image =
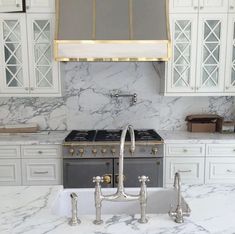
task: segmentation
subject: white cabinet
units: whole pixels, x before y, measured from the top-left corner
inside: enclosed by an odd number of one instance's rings
[[[207,157],[235,157],[235,144],[208,144],[207,147],[207,154],[206,152]]]
[[[195,92],[196,74],[196,65],[197,43],[197,24],[198,16],[195,14],[181,14],[183,15],[176,14],[172,14],[171,17],[172,48],[173,46],[172,61],[168,65],[168,69],[167,92],[177,93],[178,92],[182,93],[189,92]]]
[[[55,11],[55,0],[26,0],[26,9],[27,13],[54,13]]]
[[[231,93],[229,92],[235,92],[235,14],[229,14],[228,19],[228,27],[227,44],[226,63],[226,72],[225,79],[226,77],[225,84],[225,92]]]
[[[235,13],[235,0],[229,0],[229,13]]]
[[[25,185],[56,185],[61,184],[62,179],[61,172],[61,160],[59,159],[23,159],[22,162],[22,184]]]
[[[166,174],[165,176],[166,180],[166,184],[172,184],[174,181],[174,176],[177,171],[181,174],[182,183],[189,183],[193,184],[198,183],[204,183],[204,158],[195,157],[185,158],[178,157],[178,158],[167,157],[166,159],[166,163],[165,167],[166,169]]]
[[[205,145],[203,144],[167,144],[165,148],[165,152],[166,156],[173,157],[184,157],[193,156],[204,157],[205,155]]]
[[[54,24],[54,14],[0,14],[0,51],[1,55],[0,62],[0,96],[60,96],[61,92],[60,79],[58,65],[54,60],[53,56]]]
[[[14,12],[23,11],[23,0],[0,0],[0,12]]]
[[[170,13],[196,13],[198,12],[199,0],[169,0],[170,6]]]
[[[213,158],[207,158],[206,161],[206,183],[235,183],[235,159],[233,158],[225,158],[227,157],[221,158],[215,158],[211,157]]]
[[[198,41],[198,47],[197,76],[197,92],[213,93],[214,92],[223,92],[224,88],[224,83],[225,61],[226,45],[227,23],[227,15],[225,14],[207,15],[209,14],[199,14],[199,20],[198,35],[200,35]]]
[[[29,87],[28,71],[27,60],[28,60],[27,51],[26,24],[26,19],[24,14],[0,14],[0,54],[1,52],[0,61],[1,65],[0,65],[2,77],[1,75],[0,80],[0,94],[28,94],[27,86]]]
[[[228,11],[228,0],[199,0],[199,12],[202,13],[227,13]]]

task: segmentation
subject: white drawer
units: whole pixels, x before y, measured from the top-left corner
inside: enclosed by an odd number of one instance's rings
[[[191,184],[198,183],[204,183],[204,158],[200,158],[194,157],[196,158],[166,158],[166,171],[165,173],[166,183],[169,184],[173,183],[175,174],[177,172],[179,172],[183,183],[193,183]]]
[[[20,159],[0,159],[0,185],[7,186],[14,185],[21,185],[21,164]]]
[[[207,156],[235,156],[235,144],[208,144],[207,147]]]
[[[20,146],[0,146],[0,158],[6,158],[4,159],[13,158],[20,158]]]
[[[36,159],[45,158],[61,158],[61,146],[57,145],[36,145],[34,146],[22,146],[22,158],[38,158]]]
[[[206,183],[235,183],[235,160],[234,158],[230,158],[225,157],[221,158],[207,158],[206,161]]]
[[[62,181],[61,176],[62,172],[61,161],[60,159],[23,159],[22,162],[22,177],[23,185],[54,185],[61,184]]]
[[[166,156],[174,157],[177,156],[183,157],[184,156],[193,156],[191,157],[198,156],[205,156],[205,145],[203,144],[166,144]]]

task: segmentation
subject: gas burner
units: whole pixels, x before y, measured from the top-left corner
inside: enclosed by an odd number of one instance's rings
[[[95,140],[96,141],[120,141],[122,131],[120,130],[98,130],[97,133]],[[128,141],[130,141],[130,136],[128,131],[126,139]]]
[[[91,142],[94,141],[96,133],[96,131],[94,130],[87,131],[83,130],[82,131],[74,130],[65,138],[65,142],[78,142],[87,141]]]

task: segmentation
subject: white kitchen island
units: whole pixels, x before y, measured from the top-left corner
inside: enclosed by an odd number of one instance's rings
[[[138,214],[128,215],[103,215],[104,225],[97,226],[92,223],[94,216],[80,216],[82,224],[74,227],[69,226],[67,218],[58,216],[52,213],[52,208],[59,193],[63,190],[62,186],[38,187],[1,187],[0,192],[0,234],[21,234],[25,233],[40,234],[46,233],[63,234],[69,233],[70,234],[120,234],[124,233],[133,234],[131,233],[139,234],[176,233],[185,234],[216,233],[220,234],[223,233],[230,234],[235,233],[235,224],[234,220],[235,214],[235,185],[196,185],[190,186],[183,186],[183,195],[192,210],[192,214],[189,218],[185,218],[185,223],[181,224],[177,224],[167,215],[148,215],[149,221],[147,224],[139,224],[137,220],[139,216]]]

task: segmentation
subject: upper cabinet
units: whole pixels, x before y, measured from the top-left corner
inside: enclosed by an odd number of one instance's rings
[[[229,0],[229,13],[235,13],[235,0]]]
[[[23,0],[0,0],[0,12],[18,12],[23,11]]]
[[[55,0],[26,0],[26,9],[27,13],[54,13],[55,11]]]
[[[227,13],[228,9],[228,0],[169,0],[170,2],[170,13]],[[232,1],[234,0],[229,0]]]

